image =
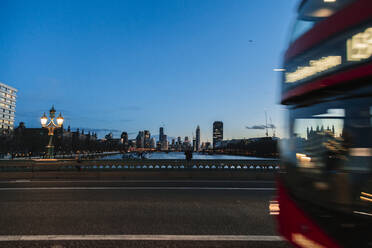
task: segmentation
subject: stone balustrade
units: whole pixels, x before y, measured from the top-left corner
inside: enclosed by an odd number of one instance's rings
[[[277,171],[279,168],[279,159],[245,160],[204,160],[206,159],[188,161],[179,159],[175,160],[171,159],[157,159],[151,160],[147,159],[141,160],[84,160],[80,161],[74,160],[69,160],[41,159],[39,160],[4,160],[0,161],[0,172],[3,171],[110,171],[133,170],[186,170],[201,170],[205,171],[212,170],[242,170],[247,171],[251,170],[272,171]]]

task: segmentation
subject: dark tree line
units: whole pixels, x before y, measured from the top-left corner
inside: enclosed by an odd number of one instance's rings
[[[43,156],[46,152],[46,147],[49,141],[50,136],[48,134],[48,130],[44,128],[26,128],[23,123],[12,131],[3,132],[0,136],[0,155],[10,154],[13,156]],[[53,140],[54,150],[55,155],[66,155],[79,153],[83,154],[88,153],[98,153],[102,152],[124,150],[125,148],[118,140],[112,139],[107,139],[99,140],[96,136],[89,133],[87,134],[78,130],[75,132],[68,131],[61,128],[54,130]]]

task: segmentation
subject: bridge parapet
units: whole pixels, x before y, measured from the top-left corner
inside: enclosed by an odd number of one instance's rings
[[[216,179],[221,180],[229,179],[250,180],[273,180],[276,174],[279,170],[279,160],[191,160],[193,161],[164,159],[162,160],[85,160],[81,161],[71,160],[1,160],[0,163],[0,179],[100,179],[183,179],[205,179],[212,180]]]
[[[189,161],[176,159],[160,159],[148,160],[84,160],[80,161],[74,160],[4,160],[0,161],[0,171],[105,171],[109,170],[113,171],[128,170],[208,170],[262,170],[277,171],[279,168],[279,160],[275,159],[253,160],[193,160]]]

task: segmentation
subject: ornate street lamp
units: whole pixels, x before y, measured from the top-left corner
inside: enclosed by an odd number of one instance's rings
[[[53,153],[54,147],[52,142],[55,128],[56,129],[62,127],[62,126],[64,119],[61,114],[61,112],[57,118],[55,118],[55,115],[56,110],[54,109],[54,105],[53,105],[49,112],[49,115],[50,119],[48,124],[48,119],[45,113],[44,114],[40,119],[42,127],[48,129],[48,135],[50,136],[48,145],[47,146],[47,157],[49,158],[53,158]],[[56,119],[56,122],[58,123],[55,123],[55,119]]]

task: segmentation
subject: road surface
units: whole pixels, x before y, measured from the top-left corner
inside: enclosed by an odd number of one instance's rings
[[[138,181],[31,181],[20,180],[16,181],[0,181],[0,247],[52,247],[56,248],[69,247],[227,247],[290,247],[277,234],[273,217],[269,215],[268,205],[275,193],[275,183],[268,181],[171,181]]]

